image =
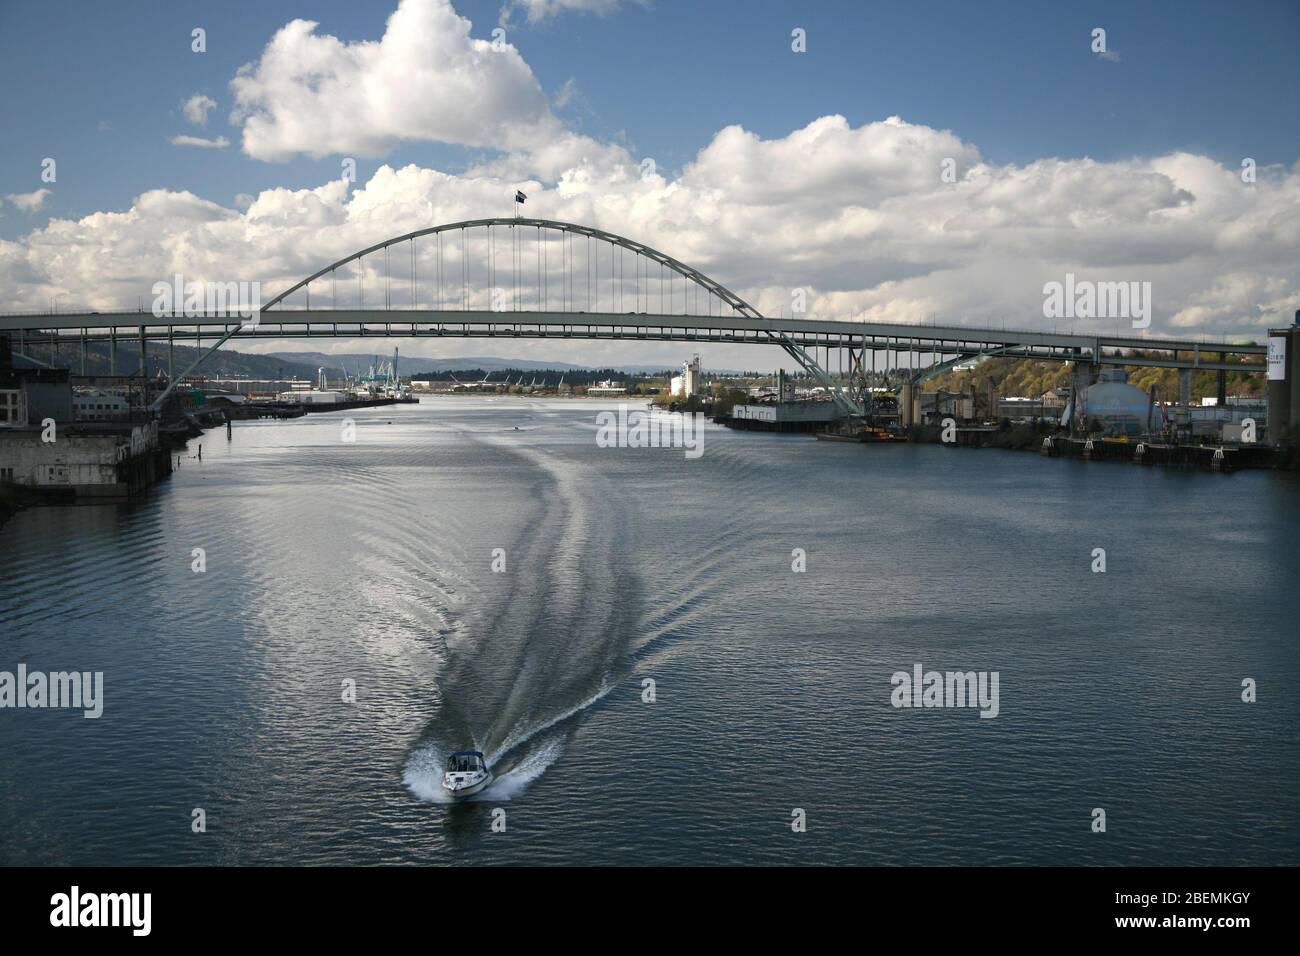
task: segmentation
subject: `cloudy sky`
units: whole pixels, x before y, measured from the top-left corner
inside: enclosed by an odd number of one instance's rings
[[[1153,283],[1152,335],[1251,338],[1300,309],[1300,6],[1293,2],[1191,3],[911,3],[624,0],[447,0],[85,4],[2,0],[0,25],[0,309],[134,308],[160,278],[260,281],[268,295],[356,249],[426,225],[511,213],[515,188],[529,194],[525,214],[590,224],[650,244],[706,272],[770,314],[789,313],[793,288],[807,289],[810,317],[1050,328],[1061,323],[1043,317],[1043,284],[1065,278]],[[679,346],[537,341],[514,344],[449,341],[411,346],[427,354],[493,354],[591,363],[680,361]],[[705,353],[709,364],[751,368],[781,363],[742,345]],[[1115,330],[1113,320],[1074,324],[1075,329]],[[806,52],[792,50],[794,29],[806,31]],[[193,52],[193,29],[205,30],[205,52]],[[356,162],[356,182],[341,177],[347,159]],[[1094,29],[1105,29],[1105,52],[1095,50]]]

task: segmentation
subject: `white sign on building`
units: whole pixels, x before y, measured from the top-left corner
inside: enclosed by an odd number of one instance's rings
[[[1284,381],[1286,377],[1286,354],[1287,338],[1280,336],[1270,336],[1268,342],[1267,365],[1267,377],[1269,381]]]

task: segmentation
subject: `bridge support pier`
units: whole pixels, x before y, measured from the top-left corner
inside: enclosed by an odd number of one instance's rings
[[[866,388],[864,367],[865,347],[865,341],[861,347],[850,346],[848,350],[848,358],[849,364],[848,379],[849,397],[852,402],[865,410],[866,406]]]
[[[901,388],[900,416],[902,424],[908,427],[920,425],[920,405],[918,401],[920,386],[918,382],[909,377],[905,379]]]
[[[180,374],[182,379],[188,375],[211,355],[218,351],[230,338],[245,328],[244,324],[237,321],[233,325],[229,326],[223,335],[205,352],[202,350],[201,336],[198,340],[198,357]],[[177,379],[171,377],[169,369],[169,380],[167,385],[150,406],[154,410],[160,409],[165,401],[175,388],[178,383]],[[256,328],[260,320],[261,310],[254,318],[250,328]]]
[[[845,394],[842,388],[805,349],[793,341],[784,332],[768,330],[767,335],[775,344],[779,344],[790,356],[826,390],[846,417],[863,416],[865,412],[864,408]]]

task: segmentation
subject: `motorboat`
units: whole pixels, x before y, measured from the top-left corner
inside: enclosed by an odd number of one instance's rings
[[[482,753],[478,751],[461,751],[453,753],[449,756],[442,783],[443,788],[453,797],[467,797],[478,793],[485,789],[494,779]]]

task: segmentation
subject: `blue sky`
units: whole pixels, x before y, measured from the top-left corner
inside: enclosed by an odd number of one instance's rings
[[[843,113],[854,125],[896,114],[911,122],[954,131],[992,162],[1023,162],[1050,156],[1110,159],[1187,149],[1233,164],[1248,154],[1259,162],[1292,164],[1300,154],[1300,5],[1293,2],[1195,3],[875,3],[657,2],[627,6],[610,15],[567,14],[537,25],[514,23],[507,34],[552,96],[572,78],[577,94],[556,112],[571,126],[597,139],[619,140],[671,170],[690,160],[718,129],[736,122],[763,136],[779,137],[827,113]],[[337,174],[336,158],[265,163],[240,154],[238,130],[228,127],[229,79],[241,65],[255,61],[274,31],[294,17],[313,19],[342,40],[378,39],[390,7],[381,3],[329,0],[218,3],[5,1],[0,6],[0,70],[8,93],[0,102],[0,194],[36,190],[43,156],[59,160],[59,186],[38,216],[9,209],[0,223],[0,237],[15,239],[50,216],[78,217],[103,209],[121,209],[146,188],[186,189],[228,205],[236,194],[316,182]],[[227,136],[235,145],[222,152],[169,146],[169,136],[196,131],[181,117],[180,103],[198,91],[218,101],[205,134]],[[460,168],[485,151],[417,142],[358,164],[362,181],[383,161]],[[498,21],[501,3],[461,1],[455,8],[474,22],[473,35],[487,39]],[[1119,62],[1097,59],[1088,48],[1090,30],[1102,25]],[[788,47],[792,26],[808,30],[808,54],[794,57]],[[192,54],[188,33],[196,25],[207,29],[208,53]]]
[[[1300,309],[1300,2],[1289,0],[1210,2],[779,3],[768,0],[509,0],[456,0],[66,3],[0,0],[0,286],[4,308],[126,308],[177,270],[215,280],[258,281],[275,291],[358,248],[432,224],[510,213],[513,190],[527,183],[529,214],[586,223],[651,244],[705,271],[769,314],[784,314],[802,289],[812,316],[894,322],[932,321],[1051,328],[1042,288],[1071,274],[1093,280],[1153,283],[1153,335],[1254,337]],[[558,358],[595,364],[624,360],[617,344],[583,343]],[[38,195],[42,158],[57,159],[58,181]],[[202,123],[181,106],[200,94],[215,102]],[[224,149],[172,144],[175,136],[229,141]],[[341,182],[340,158],[356,157],[356,182]],[[729,367],[753,366],[743,351],[716,359]],[[807,53],[791,51],[792,29],[806,30]],[[206,29],[206,53],[191,52],[193,28]],[[1092,30],[1106,30],[1107,56],[1092,50]],[[958,181],[940,179],[940,164],[956,160]],[[506,47],[487,49],[498,25],[506,26]],[[297,17],[319,23],[314,32],[288,27]],[[1258,179],[1241,175],[1245,157],[1257,163]]]

